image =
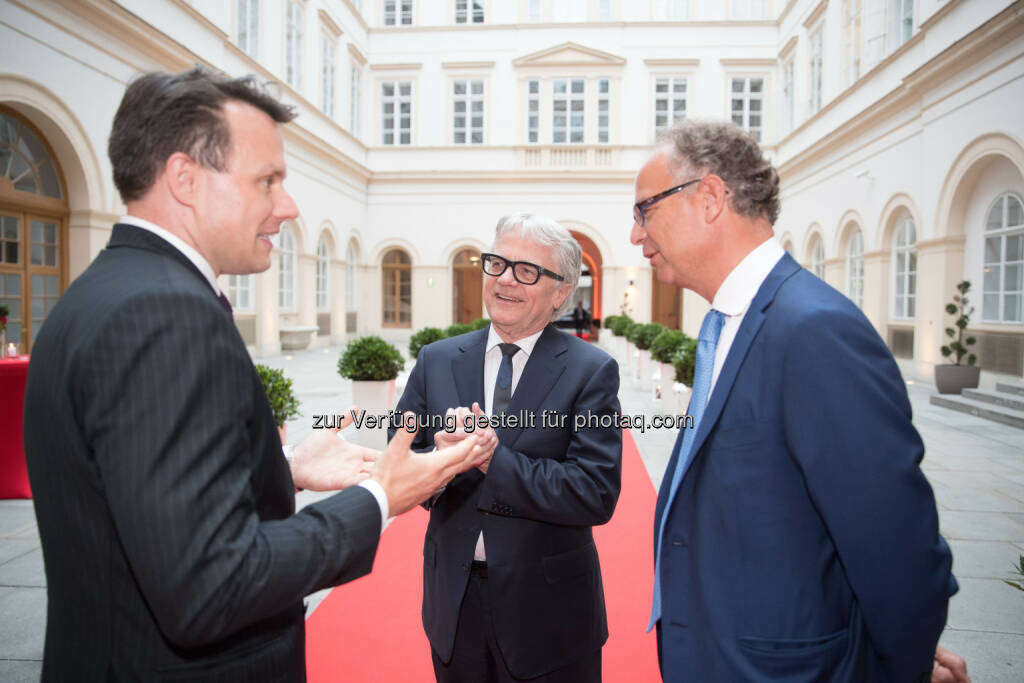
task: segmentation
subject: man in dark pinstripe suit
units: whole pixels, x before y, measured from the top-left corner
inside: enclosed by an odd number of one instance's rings
[[[70,287],[52,311],[34,346],[25,401],[25,445],[47,575],[48,611],[43,680],[115,680],[292,681],[305,679],[303,596],[370,572],[384,519],[420,503],[456,473],[475,466],[487,450],[474,444],[425,457],[408,452],[412,436],[404,431],[368,474],[363,469],[375,456],[322,431],[298,447],[288,467],[264,392],[216,280],[217,275],[261,272],[270,266],[271,236],[298,211],[282,185],[286,170],[278,125],[291,120],[293,112],[257,89],[250,79],[231,79],[198,69],[178,75],[148,74],[130,84],[114,121],[109,147],[115,182],[129,214],[115,226],[106,249]],[[346,489],[295,514],[293,488]]]

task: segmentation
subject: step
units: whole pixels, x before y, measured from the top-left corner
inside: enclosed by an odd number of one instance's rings
[[[1024,411],[1024,394],[1018,394],[999,391],[992,391],[973,389],[965,389],[961,392],[963,398],[991,404],[1019,411]]]
[[[1024,396],[1024,385],[1000,383],[996,383],[996,390],[1000,392]]]
[[[935,394],[930,397],[931,404],[940,406],[1024,430],[1024,411],[1015,410],[980,401],[968,399],[961,396]]]

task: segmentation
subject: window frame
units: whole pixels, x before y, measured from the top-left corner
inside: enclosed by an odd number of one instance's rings
[[[380,132],[379,144],[388,147],[408,147],[414,145],[415,110],[415,79],[410,77],[394,77],[378,79],[378,94],[380,102],[378,124]],[[392,142],[385,142],[386,129],[384,106],[390,99],[396,105],[393,114],[395,125],[392,130],[394,137]],[[407,102],[409,106],[409,115],[408,142],[401,142],[402,129],[400,125],[401,113],[400,109],[403,102]],[[389,96],[384,94],[384,89],[389,83],[396,94]],[[401,95],[400,92],[403,85],[409,85],[409,95]]]
[[[306,9],[303,0],[285,0],[284,5],[285,18],[284,25],[284,82],[296,92],[303,93],[303,84],[305,23]],[[294,22],[293,9],[298,21]]]
[[[451,127],[450,139],[452,144],[460,147],[467,146],[477,146],[487,144],[487,116],[489,107],[487,106],[488,88],[488,80],[485,76],[476,74],[459,74],[449,76],[450,107],[449,120]],[[472,141],[473,132],[477,132],[472,124],[473,115],[472,106],[474,102],[479,102],[481,107],[479,132],[480,136],[479,142]],[[456,125],[456,118],[461,114],[455,110],[461,101],[466,104],[465,110],[461,113],[464,119],[464,124],[461,131],[465,137],[461,143],[456,140],[460,130]],[[455,92],[458,83],[465,83],[466,92],[460,95]],[[479,83],[482,91],[478,94],[472,94],[473,83]]]
[[[770,82],[767,74],[739,73],[727,74],[728,82],[727,93],[729,118],[749,133],[753,133],[749,120],[753,109],[751,104],[754,100],[760,102],[760,108],[757,113],[760,117],[760,126],[755,137],[760,144],[764,144],[767,137],[767,93]],[[733,106],[738,94],[743,95],[744,108],[741,116],[742,122],[735,121],[736,111]],[[744,89],[742,93],[738,93],[733,90],[736,80],[744,80]],[[754,80],[760,81],[760,93],[753,93],[752,84]]]
[[[903,321],[914,320],[916,316],[917,252],[916,225],[912,216],[907,213],[901,216],[893,232],[891,248],[892,252],[892,319]],[[908,229],[910,233],[909,241],[904,236]],[[901,295],[899,285],[902,280],[903,292]]]
[[[981,232],[982,290],[981,322],[1002,325],[1021,325],[1024,320],[1024,285],[1019,289],[1007,289],[1006,284],[1006,271],[1008,266],[1015,268],[1018,274],[1018,283],[1024,278],[1024,197],[1014,191],[1001,192],[989,205],[984,215],[984,224]],[[1021,223],[1013,225],[1008,224],[1010,198],[1021,206]],[[999,239],[999,263],[988,261],[988,241],[992,239]],[[1016,297],[1018,302],[1016,318],[1006,318],[1006,300],[1007,296]],[[1008,261],[1008,239],[1018,238],[1019,260]],[[997,204],[1001,204],[1002,212],[1000,227],[989,229],[989,220]],[[999,286],[994,292],[990,289],[988,276],[992,265],[999,268],[996,278]],[[987,312],[988,303],[991,297],[995,297],[997,317],[993,318]]]
[[[681,119],[685,119],[689,112],[690,82],[691,78],[689,74],[680,74],[674,73],[670,74],[652,73],[651,88],[652,99],[651,103],[652,113],[652,127],[655,134],[672,126],[676,122],[675,111],[672,105],[675,100],[680,99],[675,97],[674,86],[677,81],[682,81],[684,88],[682,100],[683,104],[683,114]],[[669,118],[665,126],[658,127],[658,99],[667,99],[665,115]],[[667,89],[663,97],[659,97],[658,89],[658,81],[667,81]]]
[[[296,310],[296,282],[298,259],[297,239],[293,233],[298,227],[291,224],[283,224],[280,229],[279,250],[278,306],[281,311],[291,312]]]
[[[335,120],[336,106],[337,64],[337,52],[338,42],[336,37],[327,28],[322,26],[320,31],[321,39],[321,72],[320,76],[321,98],[321,111],[330,119]]]
[[[247,55],[251,58],[258,61],[260,57],[261,35],[260,28],[262,23],[260,14],[261,10],[261,0],[236,0],[234,4],[235,18],[235,31],[236,45]],[[246,38],[243,45],[242,23],[243,19],[241,10],[243,5],[247,6],[245,10],[248,25],[245,34]],[[251,31],[255,27],[255,32]],[[252,25],[255,20],[255,26]]]
[[[809,50],[808,72],[810,81],[809,88],[809,112],[812,116],[822,110],[824,99],[823,95],[824,87],[824,22],[822,21],[808,30]]]
[[[863,309],[864,295],[864,252],[863,231],[858,225],[849,233],[846,243],[846,295],[858,308]],[[856,244],[858,251],[853,250]]]

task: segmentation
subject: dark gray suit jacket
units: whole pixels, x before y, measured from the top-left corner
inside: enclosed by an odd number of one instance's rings
[[[486,545],[492,616],[497,640],[509,670],[519,678],[532,678],[558,669],[598,652],[608,636],[601,572],[591,527],[610,520],[620,492],[622,431],[616,427],[574,427],[575,415],[609,416],[618,413],[619,366],[607,353],[549,325],[538,339],[512,397],[507,415],[535,414],[535,428],[498,428],[499,444],[485,477],[477,468],[456,476],[432,506],[424,548],[424,580],[423,623],[432,647],[445,662],[451,658],[457,622],[478,535],[483,530]],[[483,370],[487,328],[430,344],[422,349],[397,409],[415,412],[428,424],[431,416],[443,416],[448,408],[484,403]],[[419,431],[413,446],[431,448],[437,427]],[[558,427],[542,427],[543,411],[566,418]]]
[[[168,242],[140,228],[117,224],[107,247],[58,300],[33,348],[25,400],[25,449],[46,567],[48,608],[43,680],[115,680],[292,681],[305,679],[303,595],[350,580],[370,572],[380,532],[380,509],[370,492],[356,486],[294,514],[293,484],[265,393],[234,323],[201,273]]]

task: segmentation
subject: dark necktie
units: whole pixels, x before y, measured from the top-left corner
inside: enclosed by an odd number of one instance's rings
[[[511,400],[512,390],[512,357],[520,350],[517,345],[509,343],[499,343],[502,354],[502,357],[497,376],[494,391],[491,416],[506,413]]]
[[[229,315],[233,315],[233,309],[227,296],[221,291],[218,296],[220,302],[223,308],[227,311]]]

